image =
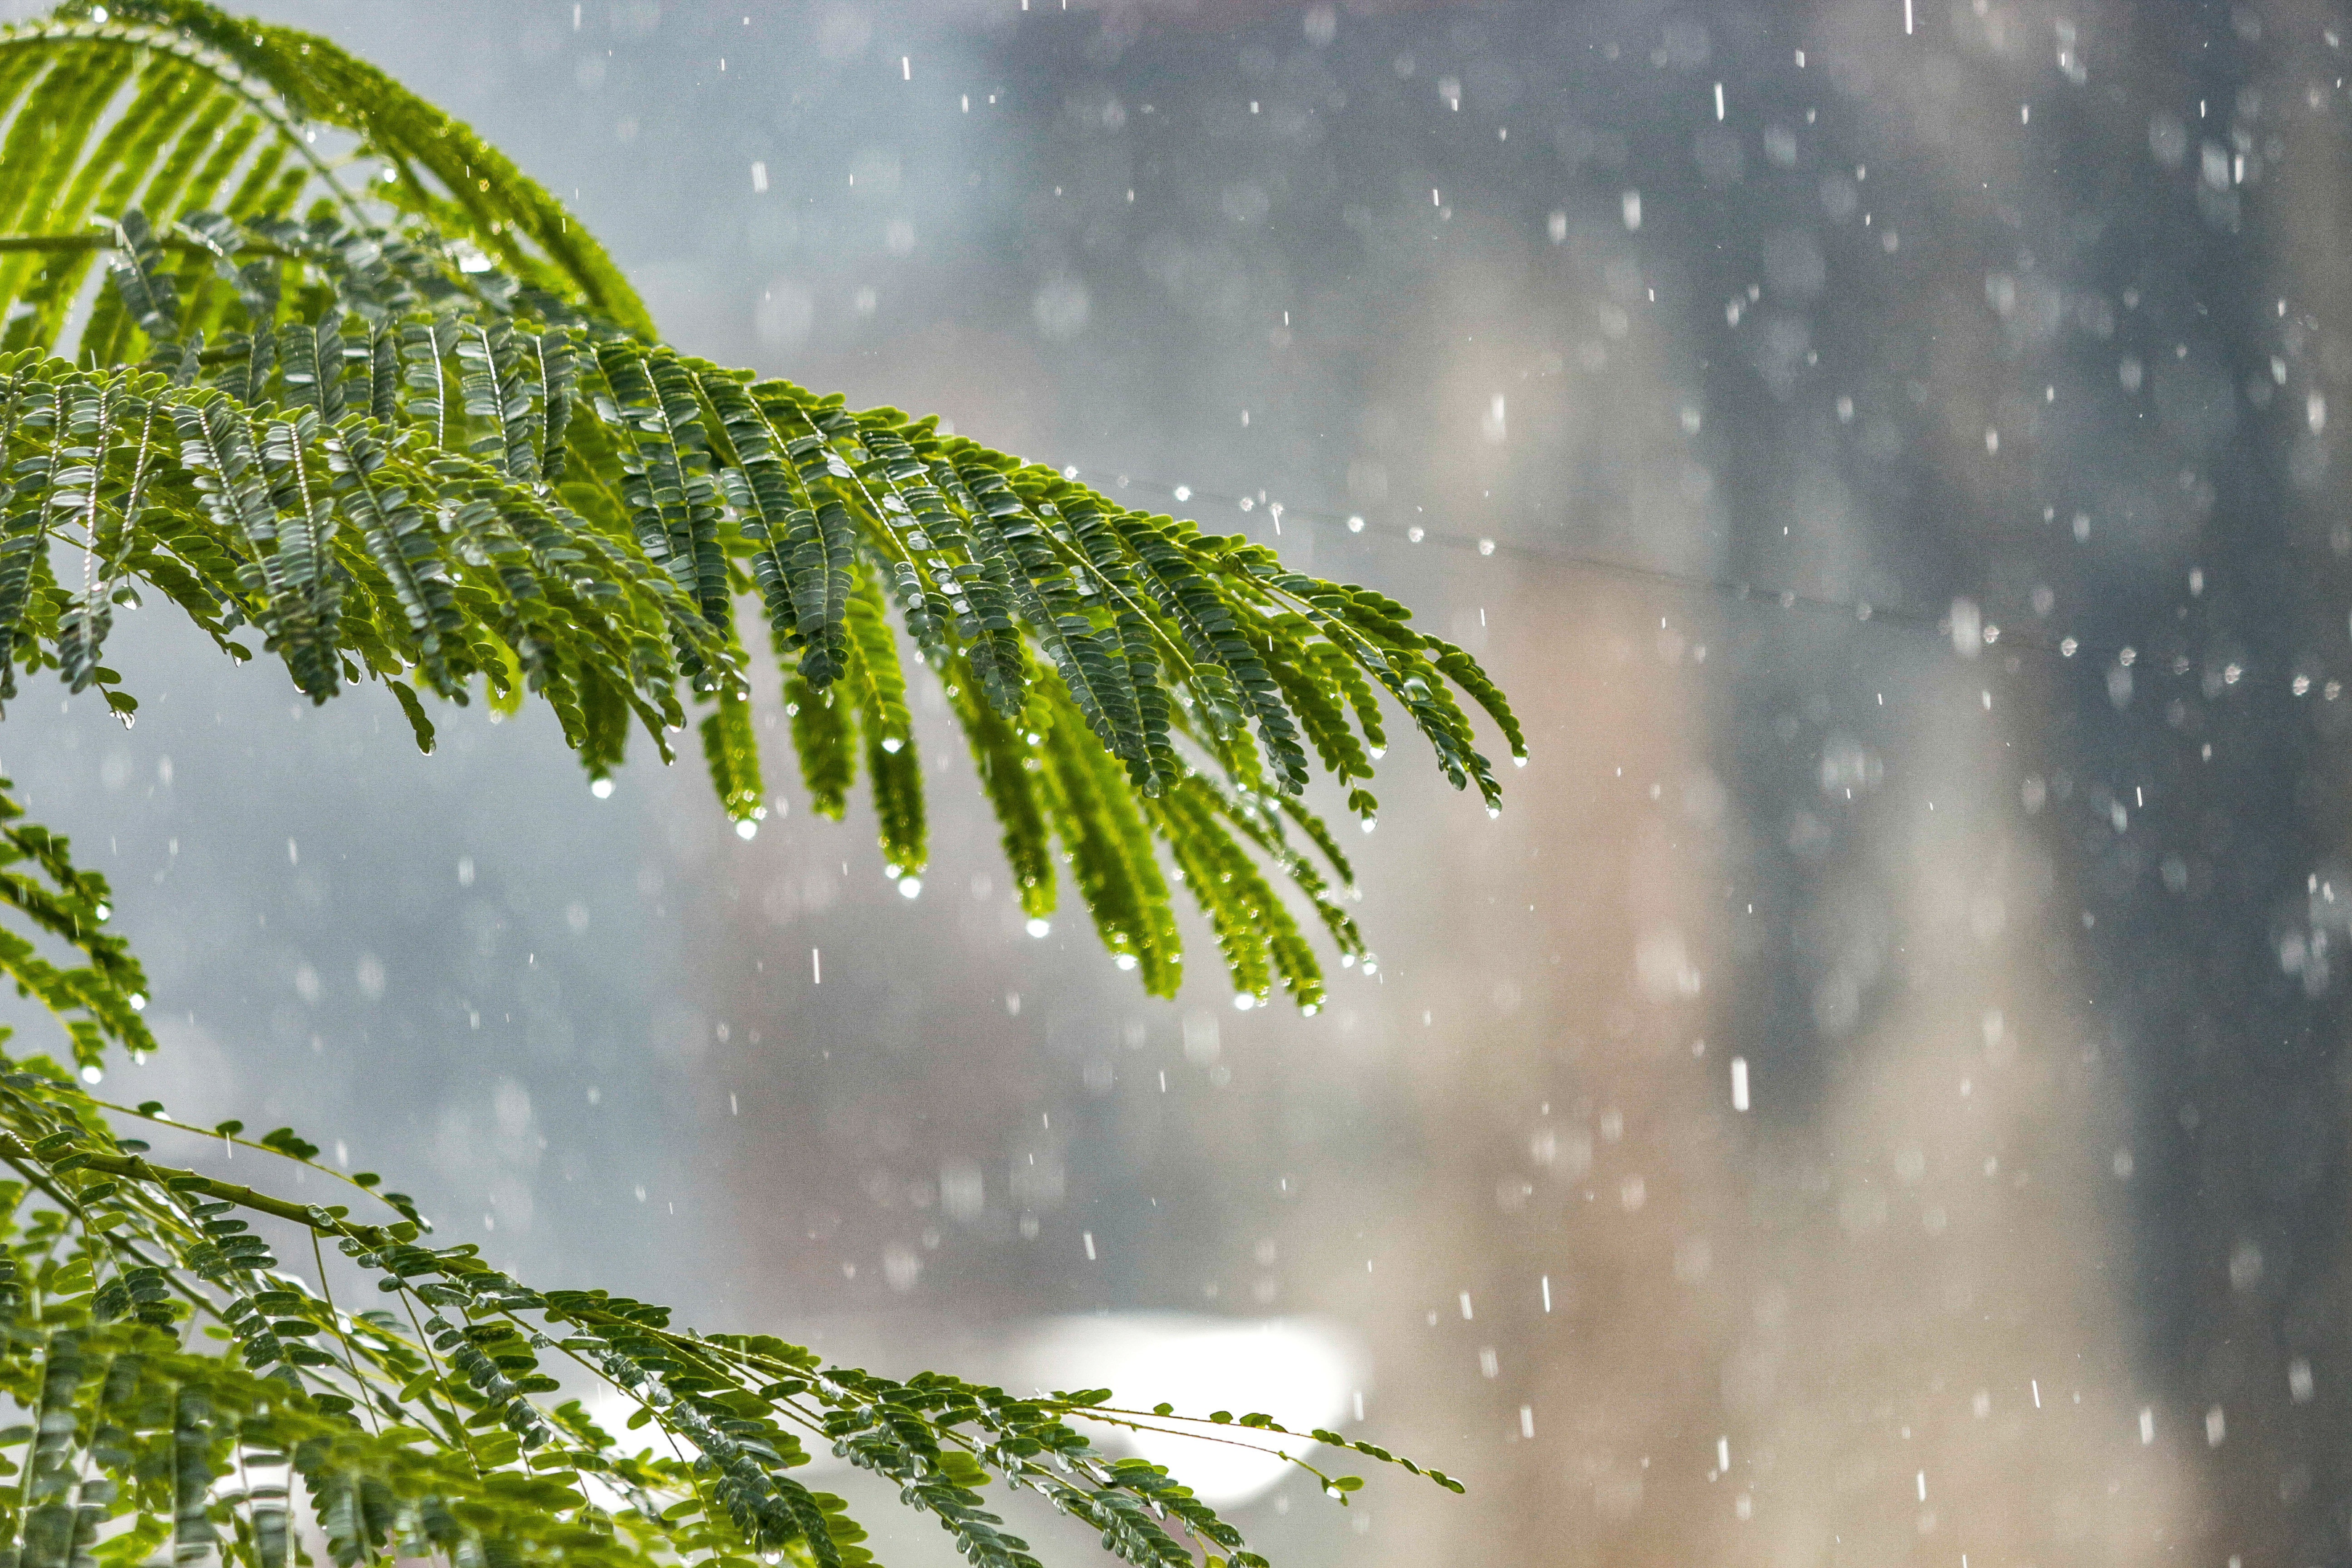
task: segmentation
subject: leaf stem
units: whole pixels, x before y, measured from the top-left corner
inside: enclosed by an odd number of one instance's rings
[[[314,1232],[350,1238],[373,1250],[396,1241],[389,1227],[339,1220],[316,1205],[300,1205],[257,1192],[248,1186],[222,1182],[189,1170],[154,1164],[141,1157],[77,1150],[77,1169],[87,1169],[124,1179],[163,1185],[175,1191],[197,1193],[216,1201],[225,1201],[305,1226]],[[24,1171],[24,1161],[38,1159],[13,1134],[0,1132],[0,1159]],[[33,1179],[54,1195],[57,1190],[37,1175]],[[78,1211],[71,1199],[59,1198]]]

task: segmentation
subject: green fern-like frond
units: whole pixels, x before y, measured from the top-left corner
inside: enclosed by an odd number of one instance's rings
[[[441,704],[545,702],[593,780],[608,778],[639,732],[665,762],[692,723],[722,808],[748,837],[770,812],[751,703],[755,656],[778,660],[798,773],[818,815],[841,817],[863,763],[890,875],[919,878],[929,849],[907,656],[928,668],[966,742],[1029,920],[1055,912],[1059,862],[1115,961],[1164,996],[1183,976],[1172,883],[1202,910],[1238,990],[1318,1006],[1325,979],[1299,906],[1350,964],[1370,959],[1342,898],[1353,876],[1332,832],[1302,799],[1318,763],[1368,824],[1390,703],[1423,735],[1453,784],[1499,799],[1462,697],[1525,755],[1508,705],[1477,665],[1380,594],[1291,573],[1266,547],[1145,512],[894,409],[871,409],[675,353],[587,231],[478,137],[326,40],[177,0],[84,1],[0,38],[0,703],[48,670],[131,721],[138,701],[104,658],[118,607],[167,599],[239,663],[268,653],[313,702],[381,683],[428,752]],[[1038,1493],[1138,1568],[1263,1565],[1234,1529],[1160,1469],[1096,1448],[1087,1430],[1183,1431],[1283,1454],[1344,1503],[1360,1481],[1315,1468],[1314,1445],[1391,1458],[1338,1434],[1115,1407],[1099,1389],[1023,1398],[934,1373],[898,1384],[779,1342],[677,1330],[660,1306],[523,1284],[462,1247],[435,1247],[412,1201],[360,1174],[345,1205],[303,1205],[152,1160],[131,1122],[184,1136],[162,1105],[108,1106],[89,1090],[109,1050],[147,1051],[145,979],[109,923],[109,889],[0,794],[0,971],[63,1026],[71,1066],[1,1057],[0,1391],[32,1417],[0,1433],[0,1562],[19,1568],[172,1560],[283,1568],[316,1533],[339,1565],[439,1554],[459,1568],[551,1560],[605,1568],[870,1562],[842,1503],[793,1476],[818,1441],[935,1517],[982,1568],[1035,1568],[981,1488]],[[664,1442],[632,1449],[563,1393],[614,1389]],[[330,1298],[328,1246],[376,1286],[366,1306]],[[310,1279],[280,1263],[257,1220],[313,1251]],[[316,1146],[281,1128],[247,1145],[308,1164]]]
[[[659,344],[626,282],[559,204],[472,134],[321,38],[225,17],[193,0],[136,0],[109,8],[74,5],[0,41],[0,309],[9,315],[0,444],[8,490],[0,545],[0,691],[49,666],[131,711],[131,697],[97,676],[113,602],[160,591],[242,658],[249,627],[313,700],[380,680],[428,744],[433,700],[546,700],[593,777],[617,768],[635,728],[667,760],[673,733],[694,722],[728,813],[749,832],[765,814],[738,605],[753,605],[787,671],[802,775],[821,815],[838,815],[863,761],[892,875],[919,877],[929,852],[902,648],[932,669],[983,765],[1036,775],[1034,804],[990,777],[1025,905],[1050,908],[1056,859],[1066,863],[1108,947],[1162,995],[1182,974],[1164,863],[1212,920],[1239,991],[1320,1005],[1325,975],[1280,883],[1310,905],[1349,963],[1365,952],[1318,874],[1266,828],[1185,847],[1171,836],[1213,819],[1183,802],[1215,797],[1263,826],[1288,818],[1327,850],[1332,837],[1300,798],[1318,763],[1368,823],[1383,691],[1428,741],[1445,776],[1496,805],[1499,791],[1457,691],[1493,718],[1516,756],[1525,749],[1505,700],[1465,652],[1412,628],[1404,607],[1375,593],[1292,573],[1265,546],[1125,508],[1093,489],[912,418],[689,358]],[[93,563],[85,584],[56,582],[47,562],[61,540]]]

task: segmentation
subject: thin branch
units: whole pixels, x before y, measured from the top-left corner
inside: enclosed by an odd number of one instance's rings
[[[111,233],[94,231],[87,233],[28,234],[0,235],[0,252],[89,252],[116,248]],[[160,246],[208,257],[217,255],[214,247],[183,235],[167,231],[152,237]],[[286,259],[304,259],[297,252],[248,237],[243,239],[239,249]]]
[[[353,1223],[335,1216],[319,1206],[300,1205],[257,1192],[248,1186],[221,1182],[193,1171],[154,1164],[138,1156],[110,1154],[78,1149],[76,1168],[91,1170],[121,1178],[163,1185],[173,1191],[196,1193],[297,1224],[321,1234],[348,1237],[372,1251],[401,1240],[390,1227]],[[38,1158],[12,1134],[0,1133],[0,1159],[23,1170],[21,1162]],[[55,1192],[44,1180],[44,1190]]]

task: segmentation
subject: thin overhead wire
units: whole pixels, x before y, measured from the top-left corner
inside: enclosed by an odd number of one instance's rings
[[[1421,523],[1400,525],[1353,513],[1346,517],[1301,510],[1282,501],[1138,477],[1069,467],[1064,477],[1121,491],[1143,490],[1169,497],[1181,508],[1201,502],[1222,503],[1245,514],[1266,513],[1279,536],[1285,521],[1343,529],[1351,534],[1493,557],[1498,556],[1717,597],[1760,608],[1832,616],[1863,625],[1929,632],[1964,654],[1999,649],[2133,668],[2147,652],[2126,642],[2095,642],[2040,626],[2005,626],[1981,619],[1981,600],[1958,599],[1941,608],[1826,596],[1738,579],[1684,573],[1557,548],[1458,532]],[[2316,689],[2329,701],[2341,695],[2342,683],[2291,674],[2285,681],[2297,697]],[[2220,671],[2231,687],[2256,681],[2256,673],[2241,662]],[[2185,675],[2197,666],[2178,653],[2169,659],[2168,673]],[[1970,619],[1975,619],[1975,647],[1967,647]]]

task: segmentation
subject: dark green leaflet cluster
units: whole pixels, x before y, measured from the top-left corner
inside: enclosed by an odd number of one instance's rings
[[[100,661],[113,611],[153,588],[181,606],[238,658],[251,656],[236,634],[250,624],[314,701],[363,678],[391,682],[428,746],[431,732],[412,685],[462,702],[477,677],[499,702],[519,701],[525,687],[547,698],[593,770],[616,766],[632,713],[660,742],[685,719],[672,646],[651,628],[676,626],[687,648],[717,644],[662,576],[630,551],[610,548],[554,498],[513,485],[499,469],[347,410],[331,425],[302,403],[246,404],[215,384],[182,385],[141,369],[85,373],[27,351],[0,363],[0,437],[6,440],[10,543],[24,535],[106,563],[79,584],[58,581],[48,548],[0,558],[0,626],[11,672],[57,664],[77,681],[95,680],[126,718],[136,706]]]
[[[881,608],[894,603],[917,651],[944,679],[998,815],[1031,913],[1052,908],[1050,834],[1058,840],[1105,941],[1158,992],[1176,984],[1179,947],[1152,843],[1179,826],[1194,838],[1186,879],[1217,929],[1237,986],[1262,996],[1278,983],[1310,1007],[1321,998],[1313,952],[1259,868],[1261,856],[1310,899],[1348,962],[1363,956],[1360,936],[1285,826],[1293,826],[1343,884],[1351,875],[1329,832],[1298,800],[1311,744],[1369,822],[1370,755],[1386,743],[1374,690],[1386,689],[1432,741],[1449,776],[1496,801],[1498,789],[1445,677],[1493,714],[1523,755],[1509,709],[1465,653],[1406,627],[1402,607],[1378,595],[1288,574],[1264,548],[1117,508],[1098,494],[886,409],[856,414],[795,388],[688,363],[705,416],[677,398],[641,421],[694,432],[688,476],[709,463],[740,529],[778,647],[799,655],[789,694],[804,774],[821,810],[837,811],[850,776],[852,714],[804,700],[849,681],[892,865],[906,875],[920,868],[919,806],[903,685]],[[611,361],[637,352],[608,343],[598,352]]]
[[[1431,742],[1448,778],[1497,797],[1457,690],[1525,749],[1504,700],[1464,651],[1414,631],[1381,595],[1289,573],[1265,548],[1124,509],[1102,495],[888,409],[857,412],[782,382],[761,382],[655,346],[641,306],[583,228],[478,137],[322,38],[231,18],[195,0],[132,0],[100,10],[80,1],[0,36],[0,235],[1,344],[57,356],[13,367],[0,420],[0,696],[26,667],[50,665],[131,713],[100,657],[118,609],[159,588],[241,658],[248,626],[314,700],[355,681],[383,680],[426,746],[434,696],[545,697],[593,778],[611,773],[638,726],[666,759],[675,732],[693,723],[726,811],[748,833],[768,811],[737,605],[756,600],[780,659],[799,773],[819,814],[841,816],[863,762],[891,876],[919,877],[929,844],[901,637],[948,689],[1033,922],[1055,910],[1061,863],[1113,954],[1163,995],[1183,976],[1166,863],[1206,913],[1237,989],[1319,1005],[1324,973],[1279,884],[1305,897],[1349,965],[1369,958],[1333,892],[1350,879],[1330,833],[1300,798],[1318,763],[1369,825],[1384,691]],[[80,551],[84,582],[58,582],[57,541]]]
[[[103,876],[74,866],[67,839],[26,820],[21,805],[0,793],[0,899],[13,913],[13,919],[0,919],[0,971],[24,994],[36,999],[65,1026],[77,1066],[96,1066],[110,1038],[135,1051],[153,1049],[153,1042],[140,1016],[147,1003],[144,973],[123,941],[103,930],[111,914],[110,891]],[[53,951],[72,955],[63,964],[42,953],[43,938]]]
[[[986,1489],[1031,1493],[1095,1530],[1111,1554],[1144,1568],[1263,1564],[1234,1528],[1158,1467],[1103,1451],[1088,1431],[1188,1432],[1284,1454],[1342,1502],[1361,1482],[1310,1462],[1314,1443],[1391,1461],[1378,1447],[1319,1430],[1302,1443],[1264,1416],[1193,1418],[1111,1406],[1107,1389],[1024,1397],[931,1372],[903,1381],[824,1363],[809,1351],[771,1337],[701,1333],[674,1326],[667,1309],[593,1290],[539,1290],[489,1264],[474,1245],[436,1246],[414,1204],[370,1172],[347,1175],[316,1163],[319,1148],[286,1127],[250,1140],[238,1121],[187,1128],[158,1103],[109,1105],[46,1058],[0,1058],[0,1392],[27,1414],[1,1436],[0,1568],[200,1560],[281,1568],[320,1549],[341,1567],[428,1555],[478,1567],[545,1559],[612,1568],[766,1560],[847,1568],[871,1562],[843,1502],[798,1479],[814,1445],[896,1486],[902,1502],[931,1514],[978,1568],[1037,1568]],[[76,945],[90,962],[86,973],[30,970],[13,945],[5,960],[72,1029],[77,1054],[152,1047],[136,1018],[138,973],[118,945],[98,935],[106,888],[5,802],[9,901],[41,931]],[[176,1166],[116,1129],[129,1120],[194,1149],[217,1142],[287,1162],[349,1203],[298,1202]],[[601,1429],[581,1395],[598,1388],[618,1394],[634,1438]]]
[[[1402,607],[1373,593],[1291,574],[1264,547],[1116,506],[1101,495],[889,409],[867,410],[646,345],[461,258],[430,235],[365,235],[329,213],[247,225],[199,213],[160,231],[134,211],[116,224],[106,290],[146,348],[140,366],[83,371],[29,351],[0,367],[7,510],[0,525],[0,624],[7,674],[51,664],[133,709],[97,671],[115,607],[158,587],[240,657],[248,624],[314,701],[362,679],[388,683],[424,745],[433,731],[422,697],[546,698],[593,777],[620,764],[633,719],[667,758],[671,733],[691,721],[729,815],[748,826],[768,811],[737,604],[755,601],[785,669],[791,741],[817,812],[839,816],[863,764],[891,876],[919,878],[929,857],[921,770],[900,637],[942,681],[1000,821],[1026,914],[1050,914],[1062,860],[1108,947],[1157,994],[1181,983],[1181,943],[1160,851],[1208,917],[1237,990],[1320,1005],[1322,968],[1276,884],[1305,897],[1347,963],[1369,957],[1339,898],[1351,873],[1331,834],[1298,795],[1318,759],[1368,822],[1383,690],[1430,741],[1449,777],[1497,797],[1454,689],[1486,707],[1518,747],[1508,709],[1466,654],[1409,628]],[[50,547],[62,539],[90,564],[80,585],[57,582]]]

